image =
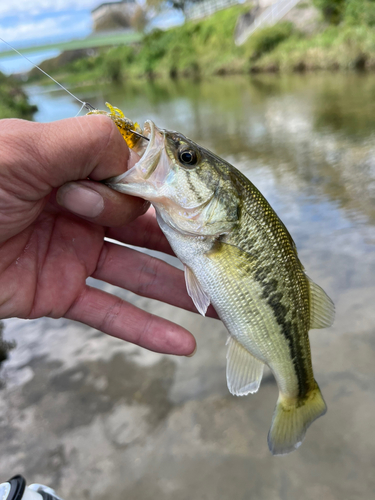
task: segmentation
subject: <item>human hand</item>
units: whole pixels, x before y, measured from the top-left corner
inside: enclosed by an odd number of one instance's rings
[[[145,213],[149,205],[143,200],[113,191],[98,181],[120,174],[136,162],[137,158],[127,147],[113,122],[107,117],[93,115],[46,124],[40,124],[17,120],[0,120],[0,318],[17,317],[30,319],[45,316],[55,318],[64,317],[79,321],[104,332],[158,352],[189,356],[195,349],[195,339],[187,330],[171,322],[143,311],[113,295],[87,285],[85,280],[90,276],[127,289],[138,294],[190,310],[196,310],[186,292],[183,272],[162,261],[135,250],[105,241],[104,236],[126,243],[168,253],[172,252],[151,211]]]

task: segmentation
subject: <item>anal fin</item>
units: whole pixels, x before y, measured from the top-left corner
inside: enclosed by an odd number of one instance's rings
[[[208,307],[210,303],[210,297],[205,293],[196,277],[191,269],[185,265],[185,278],[188,295],[192,298],[194,304],[201,315],[205,316]]]
[[[227,356],[227,382],[229,391],[234,395],[240,396],[244,396],[248,394],[257,392],[259,388],[263,374],[264,364],[247,351],[238,341],[231,337],[229,337],[227,344],[228,345]]]

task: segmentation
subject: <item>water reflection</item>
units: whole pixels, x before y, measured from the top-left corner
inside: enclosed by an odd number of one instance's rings
[[[245,173],[264,194],[291,232],[308,271],[321,284],[327,283],[329,293],[335,298],[358,284],[372,286],[374,275],[375,174],[374,107],[375,81],[372,75],[338,74],[322,74],[313,75],[264,75],[251,78],[237,77],[212,79],[200,82],[186,80],[142,82],[126,82],[120,86],[75,89],[77,96],[99,108],[108,101],[124,110],[128,116],[140,122],[151,119],[164,128],[177,130],[226,159]],[[37,120],[57,119],[73,112],[65,103],[75,106],[70,97],[57,91],[48,95],[37,95],[33,96],[40,109]]]
[[[232,162],[239,168],[248,172],[251,179],[251,169],[263,165],[270,168],[278,183],[290,187],[291,181],[298,194],[320,201],[329,200],[343,209],[349,218],[361,214],[371,223],[375,222],[374,106],[375,82],[371,75],[334,75],[258,76],[251,79],[239,78],[217,79],[201,82],[183,80],[159,82],[126,83],[122,86],[114,86],[97,89],[76,89],[78,96],[102,109],[106,100],[125,110],[127,115],[141,122],[151,118],[161,127],[178,130]],[[40,109],[37,120],[45,121],[74,115],[78,108],[68,96],[57,93],[34,97]]]
[[[372,471],[375,460],[374,422],[375,402],[374,333],[375,259],[375,208],[374,119],[373,100],[375,81],[371,75],[322,74],[216,79],[205,81],[127,82],[122,86],[74,89],[79,97],[102,109],[106,100],[124,110],[127,116],[141,122],[150,118],[162,127],[178,130],[236,165],[258,186],[290,230],[308,274],[330,294],[336,303],[337,319],[332,329],[311,332],[314,369],[330,411],[312,426],[300,450],[282,460],[271,457],[265,444],[277,392],[271,378],[264,380],[257,396],[236,399],[229,395],[225,385],[225,329],[219,324],[116,289],[117,294],[145,309],[177,321],[198,335],[198,352],[191,360],[162,357],[113,340],[72,322],[45,320],[30,322],[8,321],[5,333],[19,342],[2,370],[8,385],[1,392],[0,423],[3,450],[0,467],[8,475],[23,471],[32,480],[53,484],[65,498],[101,498],[109,494],[115,499],[249,499],[311,499],[372,498],[375,486]],[[39,108],[38,121],[54,120],[75,115],[80,107],[61,91],[43,93],[36,86],[29,90]],[[98,285],[110,292],[114,288]]]
[[[372,75],[338,74],[302,75],[264,75],[251,78],[235,77],[214,79],[199,82],[186,80],[142,82],[126,82],[121,86],[74,89],[78,96],[99,108],[108,101],[124,110],[128,116],[140,122],[151,119],[164,128],[178,130],[229,161],[246,174],[263,193],[288,227],[303,257],[306,267],[329,281],[331,294],[339,296],[344,287],[350,288],[353,277],[352,269],[357,269],[359,262],[366,263],[365,268],[355,274],[369,284],[373,278],[375,205],[375,174],[374,107],[375,81]],[[35,94],[35,87],[33,97],[41,110],[36,118],[41,121],[59,118],[73,114],[71,107],[75,106],[70,97],[58,91],[47,95]],[[331,256],[341,252],[342,261]]]

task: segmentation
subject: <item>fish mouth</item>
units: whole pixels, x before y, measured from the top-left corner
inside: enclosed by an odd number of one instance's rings
[[[147,120],[144,124],[143,130],[141,135],[146,138],[137,143],[132,150],[138,154],[141,157],[147,154],[153,146],[155,141],[155,134],[156,128],[155,124],[151,121]]]
[[[159,165],[165,141],[164,131],[160,130],[150,119],[144,123],[143,135],[148,139],[147,146],[145,147],[145,140],[140,142],[144,144],[137,145],[133,150],[140,156],[140,160],[130,169],[120,175],[104,180],[103,183],[115,190],[120,192],[137,196],[150,200],[152,195],[154,195],[157,189],[163,181],[165,177],[165,172],[160,172]]]

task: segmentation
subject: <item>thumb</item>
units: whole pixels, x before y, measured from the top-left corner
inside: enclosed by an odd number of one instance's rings
[[[69,211],[92,222],[109,227],[123,226],[136,218],[146,212],[149,207],[149,203],[141,199],[118,192],[108,187],[101,183],[90,180],[81,180],[67,183],[58,189],[56,196],[56,200],[59,205]],[[131,151],[127,167],[129,169],[139,160],[139,156]]]
[[[38,201],[48,195],[53,188],[57,188],[69,181],[84,179],[88,177],[99,180],[125,172],[130,154],[127,145],[111,119],[102,115],[92,115],[68,119],[45,124],[34,123],[21,120],[1,120],[0,125],[0,147],[2,187],[23,200]]]
[[[91,115],[43,124],[14,119],[0,120],[0,212],[7,217],[0,217],[0,242],[6,240],[29,226],[38,216],[42,210],[48,197],[53,190],[71,181],[83,180],[89,178],[99,180],[117,175],[126,170],[130,154],[128,147],[111,119],[102,115]],[[135,202],[143,206],[143,201],[134,198]]]

